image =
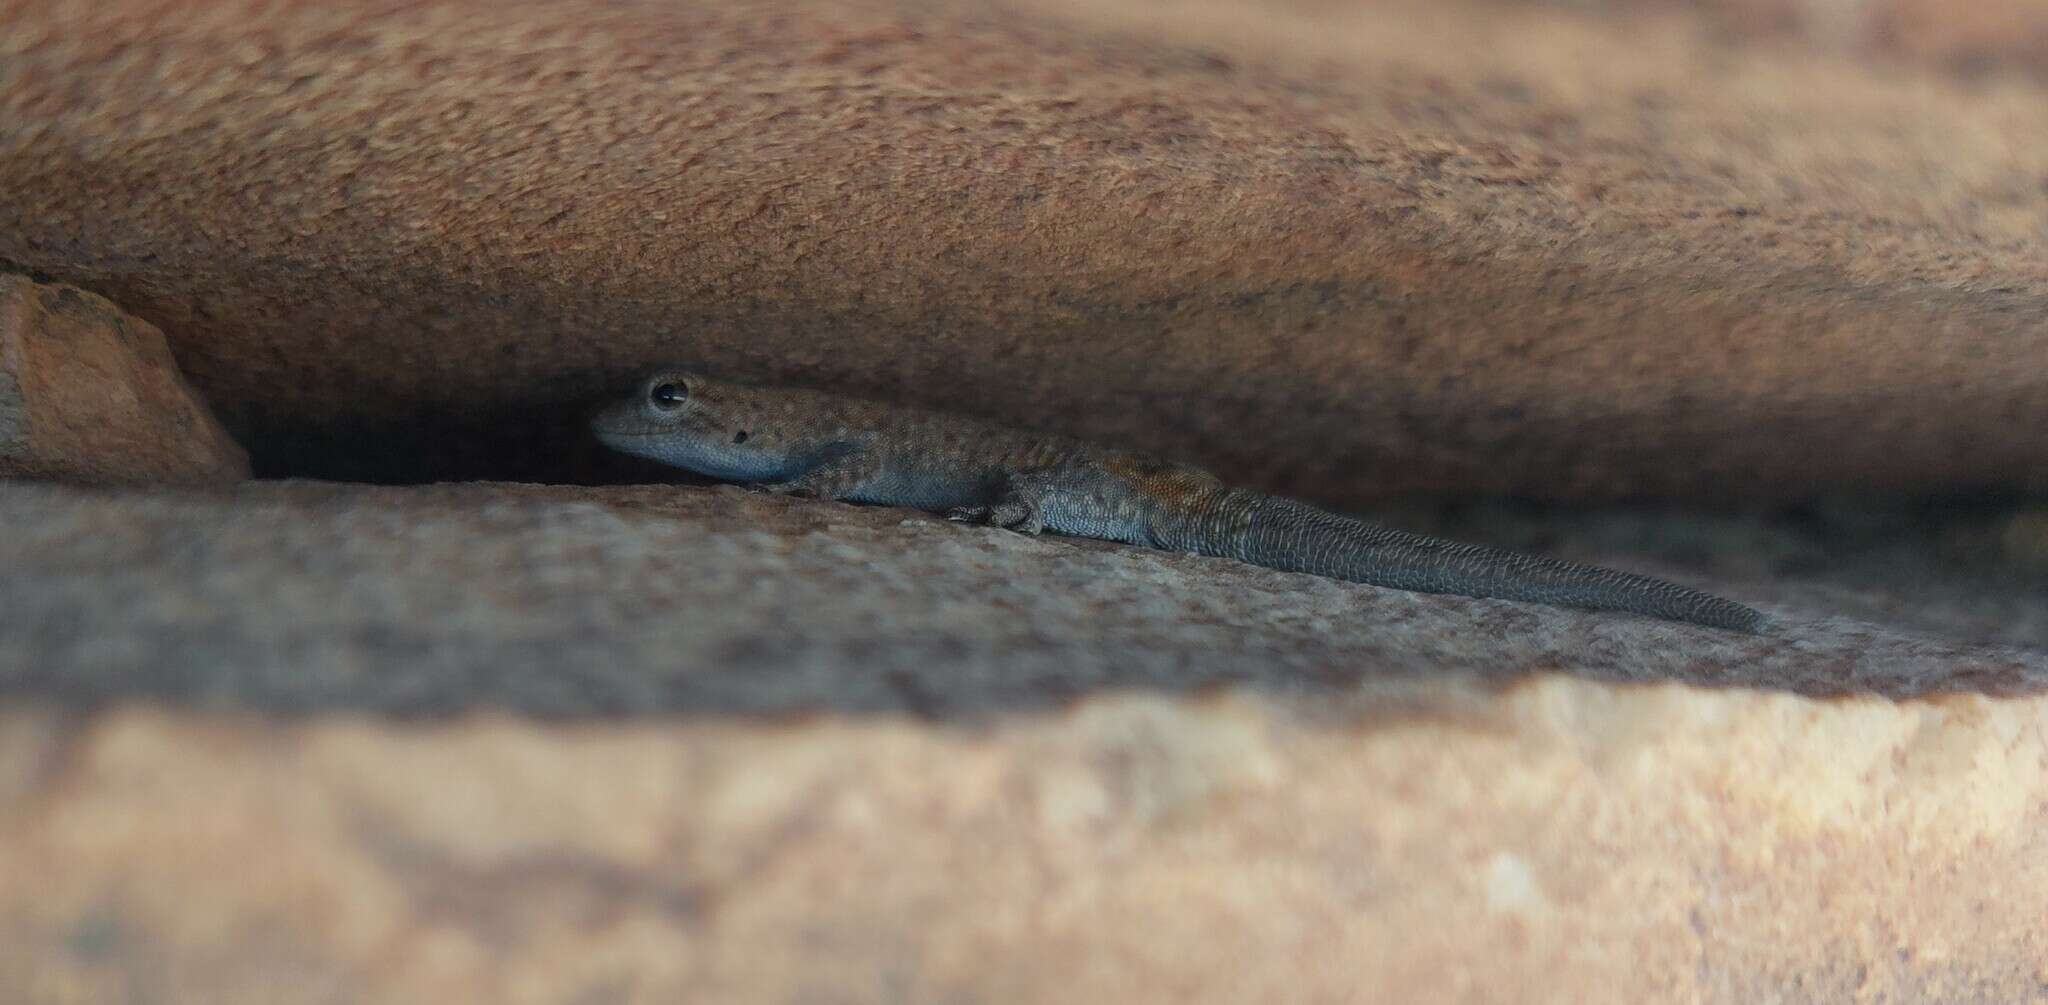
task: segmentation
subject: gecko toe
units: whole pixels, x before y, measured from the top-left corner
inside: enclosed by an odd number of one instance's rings
[[[1028,535],[1039,535],[1043,530],[1043,521],[1034,510],[1020,516],[1002,520],[1002,525],[1007,529]]]
[[[1008,500],[993,508],[988,517],[988,522],[1006,529],[1030,535],[1039,534],[1043,528],[1042,518],[1036,506],[1019,500]]]
[[[985,507],[958,507],[947,512],[946,515],[949,520],[966,523],[984,523],[988,521],[990,511]]]

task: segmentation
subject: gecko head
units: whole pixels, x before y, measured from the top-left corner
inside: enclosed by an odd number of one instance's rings
[[[603,407],[592,420],[592,431],[607,447],[718,478],[739,481],[781,479],[790,465],[789,450],[771,433],[764,393],[748,386],[715,380],[690,370],[663,369],[640,381],[631,392]]]

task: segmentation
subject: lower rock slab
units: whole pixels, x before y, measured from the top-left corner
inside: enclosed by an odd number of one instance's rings
[[[1050,1002],[1147,1000],[1465,1002],[2032,1001],[2048,980],[2048,699],[1815,700],[1755,691],[1611,684],[1546,675],[1496,691],[1449,683],[1378,712],[1340,712],[1239,689],[1189,697],[1115,693],[967,727],[895,715],[550,723],[492,714],[406,724],[341,714],[294,720],[140,707],[82,714],[29,703],[0,717],[0,970],[24,1001],[635,1001]]]

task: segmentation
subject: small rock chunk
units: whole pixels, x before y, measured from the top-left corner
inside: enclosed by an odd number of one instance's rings
[[[206,484],[239,481],[250,477],[248,458],[180,375],[162,332],[96,295],[67,285],[39,284],[20,276],[0,276],[0,478],[30,478],[96,483]]]

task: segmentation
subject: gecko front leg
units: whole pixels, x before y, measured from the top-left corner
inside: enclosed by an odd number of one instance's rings
[[[1027,473],[1009,476],[993,505],[958,507],[946,513],[949,519],[960,522],[979,523],[1011,530],[1030,535],[1040,534],[1044,530],[1043,507],[1046,493],[1050,488],[1050,481],[1041,473]]]
[[[794,495],[830,500],[842,500],[880,472],[880,461],[873,452],[849,444],[831,452],[821,461],[794,479],[763,483],[753,486],[756,490],[779,495]]]
[[[1157,546],[1150,529],[1163,500],[1152,488],[1133,479],[1151,470],[1129,471],[1091,458],[1013,474],[1005,481],[992,506],[961,508],[949,514],[953,519],[980,522],[1035,535],[1045,530],[1118,542]]]

